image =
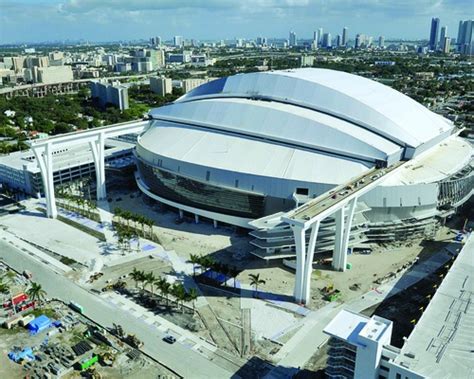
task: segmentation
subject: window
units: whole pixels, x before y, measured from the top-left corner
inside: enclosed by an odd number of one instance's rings
[[[309,189],[307,188],[296,188],[296,194],[301,195],[308,196],[309,193]]]
[[[207,171],[206,174],[206,181],[209,181],[210,179],[210,171]]]
[[[400,373],[396,373],[396,379],[401,379],[401,374]]]
[[[235,187],[238,188],[239,186],[239,180],[237,180],[239,179],[235,180]]]

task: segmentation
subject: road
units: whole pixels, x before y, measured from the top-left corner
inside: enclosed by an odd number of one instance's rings
[[[34,281],[40,283],[47,293],[49,298],[58,298],[65,301],[74,300],[85,308],[84,314],[88,317],[104,327],[111,327],[113,323],[122,325],[125,332],[134,334],[144,342],[144,351],[185,378],[230,378],[233,373],[223,369],[197,352],[178,343],[170,345],[162,341],[164,334],[155,327],[151,326],[127,313],[119,310],[113,305],[106,302],[99,297],[92,294],[36,260],[27,254],[0,239],[0,258],[7,264],[20,272],[26,269],[32,272]]]

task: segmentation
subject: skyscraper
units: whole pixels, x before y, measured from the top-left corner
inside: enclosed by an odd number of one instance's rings
[[[342,46],[346,46],[348,41],[348,28],[346,27],[343,28],[342,39]]]
[[[361,47],[362,39],[360,34],[357,34],[355,40],[355,46],[354,44],[355,49],[359,49]]]
[[[433,18],[432,17],[430,34],[429,45],[430,50],[436,50],[436,49],[438,42],[438,36],[439,32],[440,20],[439,18]]]
[[[322,45],[323,35],[323,28],[319,28],[318,31],[318,42],[321,46]]]
[[[378,43],[379,48],[384,48],[384,36],[379,36]]]
[[[442,51],[444,54],[448,54],[450,50],[450,44],[451,40],[449,36],[448,38],[446,35],[442,41]]]
[[[464,24],[462,20],[460,22],[459,20],[458,33],[456,41],[456,43],[458,46],[461,42],[461,40],[463,33],[463,26]]]
[[[340,47],[342,42],[342,38],[340,34],[339,33],[336,37],[336,47]]]
[[[176,47],[181,47],[183,44],[183,37],[181,36],[174,36],[173,39],[173,45]]]
[[[297,37],[295,32],[291,31],[290,30],[289,37],[289,43],[290,47],[298,46],[297,45]]]
[[[447,35],[447,26],[445,26],[441,27],[441,29],[439,43],[439,49],[442,51],[444,51],[444,46],[445,38]]]
[[[332,46],[331,39],[331,34],[329,33],[324,33],[323,38],[322,46],[325,47],[330,47]]]

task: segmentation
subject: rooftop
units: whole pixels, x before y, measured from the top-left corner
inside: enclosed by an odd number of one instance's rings
[[[370,339],[377,340],[382,336],[385,330],[389,327],[392,322],[383,318],[376,316],[370,318],[363,315],[346,310],[342,310],[335,316],[329,324],[325,327],[323,331],[330,336],[338,338],[356,346],[361,343],[358,338],[359,336]]]
[[[80,164],[89,163],[93,162],[92,152],[88,144],[78,145],[68,148],[53,150],[53,170],[59,170],[70,167],[74,167]],[[6,155],[0,156],[0,165],[4,165],[17,170],[23,170],[23,166],[26,165],[28,171],[35,173],[40,171],[36,164],[36,160],[32,151],[30,149],[16,152]],[[105,144],[106,148],[105,151],[105,157],[117,152],[133,148],[134,144],[115,139],[106,139]]]
[[[474,286],[474,237],[471,235],[419,321],[403,347],[400,355],[394,361],[422,375],[435,378],[466,378],[474,376],[474,363],[472,345],[474,338],[474,307],[472,307]]]

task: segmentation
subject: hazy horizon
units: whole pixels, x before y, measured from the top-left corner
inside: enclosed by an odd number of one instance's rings
[[[441,18],[440,26],[448,26],[448,36],[456,38],[459,21],[472,17],[474,8],[470,0],[443,0],[395,1],[373,0],[352,1],[348,0],[141,0],[129,1],[115,0],[0,0],[0,44],[37,43],[50,41],[79,40],[98,42],[147,39],[153,36],[160,36],[167,41],[177,34],[187,39],[211,40],[240,38],[253,39],[260,35],[270,38],[287,38],[289,30],[295,31],[299,39],[309,39],[314,31],[321,27],[333,37],[342,33],[342,28],[347,25],[350,39],[354,39],[356,33],[361,33],[377,37],[382,34],[387,39],[419,40],[428,38],[432,16]]]

